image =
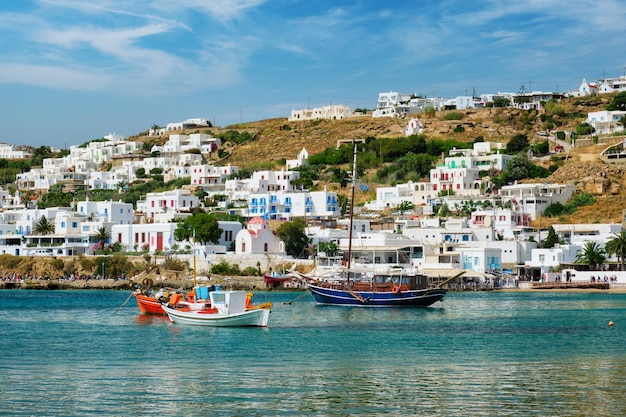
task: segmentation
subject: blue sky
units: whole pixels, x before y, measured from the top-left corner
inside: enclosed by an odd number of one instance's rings
[[[428,0],[395,2],[324,0],[18,0],[1,2],[0,11],[0,142],[62,148],[114,133],[130,137],[151,127],[201,116],[220,126],[290,115],[290,110],[334,104],[373,109],[379,92],[394,91],[449,97],[482,92],[518,92],[523,84],[526,89],[561,92],[577,89],[580,81],[624,75],[626,62],[626,3],[622,0],[570,0],[482,1]]]

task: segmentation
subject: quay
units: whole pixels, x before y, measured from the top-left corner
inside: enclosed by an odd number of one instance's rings
[[[561,282],[556,281],[552,282],[533,282],[530,288],[535,289],[596,289],[607,290],[611,288],[611,284],[604,282],[585,281],[567,282]]]

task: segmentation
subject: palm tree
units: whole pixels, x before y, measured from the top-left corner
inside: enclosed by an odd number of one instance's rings
[[[122,180],[116,184],[116,185],[119,190],[120,193],[122,193],[127,190],[125,189],[128,187],[128,183],[126,181]]]
[[[54,234],[55,230],[55,224],[47,219],[45,216],[42,216],[35,224],[33,228],[33,234],[38,235],[45,235]]]
[[[619,234],[615,234],[609,240],[606,244],[606,250],[607,254],[612,255],[616,255],[620,261],[621,271],[625,271],[626,251],[626,230],[622,229]]]
[[[575,260],[575,264],[586,265],[591,269],[599,269],[597,268],[606,262],[607,258],[605,249],[601,247],[598,243],[594,242],[586,242],[584,246],[582,251],[579,251],[577,255]]]
[[[103,249],[106,242],[111,237],[111,233],[110,230],[103,226],[96,230],[96,235],[94,236],[98,239],[100,248]]]

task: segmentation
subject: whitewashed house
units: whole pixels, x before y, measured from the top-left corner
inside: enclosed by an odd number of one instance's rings
[[[626,91],[626,75],[618,77],[604,79],[599,81],[599,89],[600,93],[610,93],[617,92]]]
[[[558,203],[565,204],[573,195],[577,186],[570,184],[542,184],[538,183],[532,184],[516,184],[504,186],[498,191],[503,203],[511,202],[514,210],[520,211],[529,214],[533,221],[550,205],[554,203]]]
[[[502,252],[500,248],[476,247],[466,247],[461,249],[461,260],[463,269],[472,271],[484,274],[496,271],[502,271],[502,265],[501,256]]]
[[[179,189],[175,190],[147,194],[145,200],[137,202],[137,211],[142,213],[147,219],[154,219],[156,213],[166,213],[191,212],[191,209],[199,205],[199,198],[191,194],[191,191],[186,189]]]
[[[16,149],[16,146],[9,144],[4,143],[0,143],[0,159],[26,159],[31,157],[30,153],[25,151]]]
[[[310,109],[297,110],[293,109],[288,119],[291,122],[295,121],[314,120],[322,119],[331,120],[339,120],[350,116],[350,107],[341,105],[329,105]]]
[[[587,117],[586,122],[592,126],[597,134],[611,134],[615,132],[623,132],[626,127],[618,122],[626,116],[626,111],[622,110],[616,111],[611,111],[603,110],[605,111],[590,112]]]
[[[411,94],[403,94],[396,92],[387,92],[385,93],[379,93],[376,109],[372,113],[372,117],[376,118],[381,117],[399,117],[404,116],[410,113],[418,113],[418,108],[410,106]]]
[[[76,210],[79,215],[84,216],[92,220],[95,220],[106,223],[119,224],[133,224],[134,216],[133,204],[120,201],[91,201],[87,199],[84,201],[78,202]]]
[[[424,129],[424,125],[419,120],[415,118],[411,118],[408,122],[405,129],[405,136],[407,136],[418,135],[422,133]]]
[[[247,197],[248,199],[248,216],[252,217],[259,216],[269,219],[278,219],[289,220],[299,217],[326,219],[339,217],[340,213],[339,201],[336,193],[329,191],[326,188],[322,191],[308,192],[310,191],[295,192],[273,191],[265,193],[249,193]]]
[[[235,252],[237,255],[248,254],[263,254],[267,253],[278,254],[285,254],[284,243],[273,230],[270,229],[269,224],[266,220],[260,217],[255,217],[249,221],[245,229],[243,229],[236,235]]]
[[[588,83],[586,79],[584,77],[576,93],[577,96],[584,96],[598,94],[600,91],[599,86],[595,83]]]
[[[430,182],[433,186],[433,191],[439,194],[444,194],[448,192],[453,195],[464,196],[479,196],[484,194],[485,187],[479,174],[480,170],[475,167],[468,166],[468,164],[461,164],[457,166],[455,159],[446,158],[444,164],[439,164],[434,168],[430,170]]]
[[[295,159],[290,160],[286,160],[286,167],[287,171],[289,171],[302,166],[306,164],[309,155],[308,151],[304,148],[302,148],[302,149],[297,156],[297,158]]]
[[[195,165],[188,167],[189,173],[191,180],[191,185],[198,186],[205,186],[209,187],[214,186],[218,186],[223,187],[227,178],[233,174],[239,172],[238,167],[230,165],[222,166],[217,166],[206,164],[202,164],[198,165]]]

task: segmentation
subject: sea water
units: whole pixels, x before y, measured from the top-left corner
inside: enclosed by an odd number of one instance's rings
[[[0,290],[0,415],[29,416],[288,416],[405,415],[475,416],[626,416],[626,294],[570,292],[493,292],[449,293],[444,301],[425,309],[325,307],[316,306],[311,297],[291,292],[262,292],[255,294],[255,302],[273,302],[268,328],[216,328],[175,325],[165,318],[141,316],[134,300],[125,291],[54,291]]]

